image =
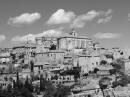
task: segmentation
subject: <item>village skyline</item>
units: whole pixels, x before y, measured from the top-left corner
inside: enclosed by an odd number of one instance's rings
[[[1,11],[0,18],[0,47],[13,47],[13,45],[17,42],[21,42],[26,41],[28,36],[33,41],[35,37],[44,35],[49,33],[50,36],[50,32],[51,33],[55,35],[59,35],[59,33],[70,32],[71,28],[75,28],[75,31],[80,35],[82,35],[90,38],[95,41],[99,42],[102,47],[111,48],[113,47],[130,48],[128,41],[130,41],[129,34],[130,36],[129,30],[130,32],[129,24],[130,26],[130,10],[129,6],[130,2],[129,0],[97,0],[98,1],[90,0],[64,0],[66,1],[56,0],[53,1],[49,0],[21,0],[23,1],[14,0],[8,1],[10,0],[1,0],[0,7],[0,13]]]

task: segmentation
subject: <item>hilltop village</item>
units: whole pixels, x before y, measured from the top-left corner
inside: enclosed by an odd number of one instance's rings
[[[87,37],[78,35],[78,33],[74,30],[69,31],[71,32],[67,32],[59,36],[50,36],[36,37],[35,44],[28,40],[27,42],[18,44],[11,48],[1,48],[0,51],[0,87],[1,91],[4,90],[10,90],[11,93],[14,89],[20,87],[19,83],[24,83],[28,86],[31,85],[31,92],[34,97],[64,97],[62,96],[47,96],[46,93],[51,94],[54,90],[46,87],[47,83],[51,83],[55,87],[62,86],[70,88],[70,93],[66,96],[73,97],[129,97],[130,93],[130,89],[129,85],[130,79],[129,77],[130,73],[130,55],[129,50],[118,48],[113,48],[109,49],[101,47],[100,44]],[[45,91],[50,89],[50,93]],[[24,96],[17,96],[20,97],[26,97]],[[6,97],[4,96],[0,96],[1,97]],[[5,92],[0,92],[3,93]],[[27,96],[30,97],[32,96]]]

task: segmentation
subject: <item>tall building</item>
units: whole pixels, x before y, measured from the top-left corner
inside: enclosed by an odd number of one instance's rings
[[[79,36],[78,33],[73,30],[68,33],[65,33],[57,37],[58,36],[54,37],[55,36],[51,37],[37,37],[36,40],[36,45],[37,45],[36,49],[35,66],[41,66],[47,63],[51,64],[72,65],[74,67],[76,67],[78,63],[81,68],[82,66],[83,71],[86,73],[87,73],[91,70],[98,65],[99,65],[100,58],[96,51],[98,51],[99,47],[97,43],[93,42],[90,38],[82,36]]]

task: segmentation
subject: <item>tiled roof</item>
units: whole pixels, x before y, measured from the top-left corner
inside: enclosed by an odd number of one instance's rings
[[[62,38],[74,38],[81,39],[85,39],[92,40],[90,38],[83,36],[74,36],[67,33],[63,34],[63,35],[59,37],[59,39]]]
[[[18,48],[31,47],[36,47],[36,43],[26,43],[28,42],[24,43],[15,44],[13,48]]]
[[[51,53],[65,53],[65,51],[61,50],[49,50],[51,51],[41,52],[36,54],[40,54]]]

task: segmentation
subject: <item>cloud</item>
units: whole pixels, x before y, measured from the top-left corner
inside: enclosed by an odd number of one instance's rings
[[[130,18],[130,12],[128,15],[128,18]]]
[[[12,42],[24,42],[28,41],[35,42],[35,38],[37,37],[50,36],[58,36],[62,34],[62,28],[58,28],[60,29],[53,29],[45,31],[41,32],[43,33],[33,34],[29,34],[22,36],[16,36],[11,39]]]
[[[107,10],[109,11],[103,12],[99,12],[101,13],[100,18],[99,18],[97,23],[99,24],[104,23],[110,22],[112,18],[112,15],[111,15],[114,11],[111,9]]]
[[[54,13],[52,15],[47,22],[47,24],[52,24],[50,25],[57,24],[69,23],[74,19],[75,15],[74,12],[70,11],[66,12],[64,9],[60,9],[58,10]]]
[[[128,15],[128,19],[130,22],[130,12]]]
[[[89,22],[95,19],[96,18],[100,19],[98,21],[98,23],[106,23],[110,21],[111,21],[112,17],[113,10],[111,9],[106,10],[108,11],[100,11],[92,10],[87,12],[87,13],[79,15],[75,15],[75,13],[71,11],[65,11],[64,9],[60,9],[58,10],[54,13],[52,15],[46,23],[50,25],[61,24],[66,23],[70,23],[70,28],[83,28],[87,22]]]
[[[75,18],[75,19],[71,25],[71,27],[80,28],[84,27],[84,26],[86,22],[87,21],[91,21],[98,16],[99,16],[99,13],[94,10],[90,11],[88,13],[81,15],[77,16],[77,18]]]
[[[106,11],[100,11],[92,10],[88,12],[85,14],[80,15],[75,18],[70,26],[72,29],[72,27],[77,28],[83,28],[87,22],[89,22],[95,19],[95,18],[99,18],[101,19],[97,21],[101,23],[102,22],[104,22],[105,23],[110,21],[112,17],[111,12],[112,14],[113,10],[111,9],[110,9]],[[105,18],[100,18],[103,17]],[[110,17],[109,15],[110,15],[111,15]]]
[[[111,21],[112,17],[112,15],[110,16],[108,16],[104,18],[100,18],[98,21],[98,24],[104,23],[104,24]]]
[[[6,39],[5,35],[0,35],[0,42],[2,42]]]
[[[27,34],[29,35],[21,36],[17,36],[13,37],[11,41],[16,42],[22,42],[30,40],[31,41],[35,41],[35,35],[33,34]]]
[[[105,33],[99,32],[95,34],[94,37],[98,39],[114,39],[122,37],[121,36],[121,34],[117,33]]]
[[[108,10],[109,11],[105,12],[105,16],[107,16],[113,13],[114,11],[112,9],[108,9]]]
[[[22,24],[30,24],[41,18],[41,17],[40,13],[36,13],[38,12],[34,13],[24,13],[19,16],[9,18],[8,23],[8,24],[12,25],[16,25],[19,24],[17,25]]]

